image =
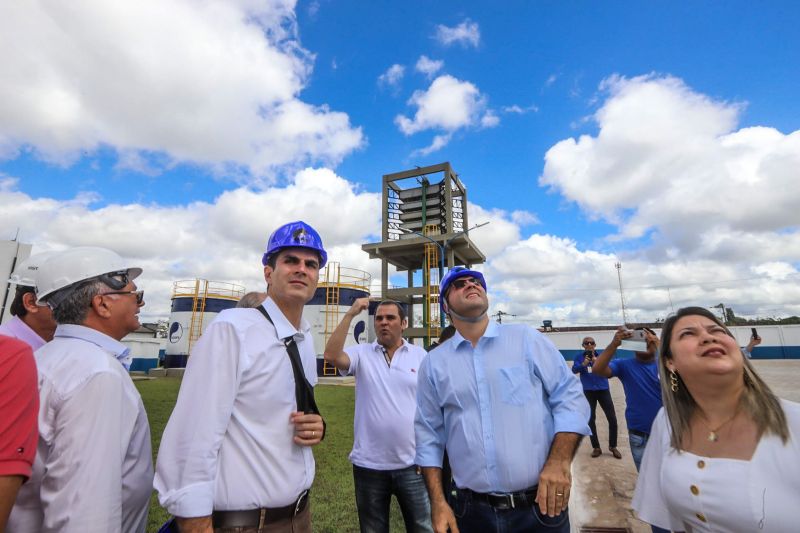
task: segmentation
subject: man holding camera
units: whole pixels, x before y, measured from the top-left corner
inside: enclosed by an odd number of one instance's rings
[[[620,326],[608,347],[596,358],[592,367],[593,373],[606,378],[618,377],[623,385],[626,398],[626,407],[625,416],[628,429],[631,453],[638,472],[649,436],[652,423],[662,404],[656,355],[658,344],[658,338],[652,330],[642,327],[645,343],[645,351],[634,351],[635,357],[628,359],[612,359],[623,340],[633,338],[634,332]]]
[[[595,349],[596,343],[592,337],[585,337],[582,342],[583,352],[576,355],[572,369],[572,373],[579,374],[585,396],[590,405],[590,413],[589,426],[591,430],[590,440],[593,448],[591,455],[592,459],[598,457],[602,454],[596,428],[596,407],[599,402],[609,424],[609,450],[616,459],[621,459],[622,455],[617,448],[617,422],[614,405],[610,392],[607,378],[593,371],[593,365],[598,355]]]
[[[755,347],[761,344],[762,340],[758,334],[756,328],[751,328],[751,332],[752,332],[750,340],[746,347],[742,347],[742,352],[748,359],[752,359],[752,353]]]

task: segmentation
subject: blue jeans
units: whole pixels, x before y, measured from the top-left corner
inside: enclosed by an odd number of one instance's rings
[[[629,443],[634,463],[638,472],[640,469],[641,463],[649,436],[642,436],[629,433]],[[653,533],[668,533],[670,531],[651,525],[651,529]]]
[[[629,433],[629,443],[633,460],[638,473],[640,469],[641,463],[647,442],[649,437]]]
[[[457,493],[453,508],[460,533],[512,533],[521,531],[535,533],[570,533],[568,510],[554,517],[549,517],[541,513],[538,505],[503,510],[494,508],[485,502],[474,500],[468,492],[457,489]]]
[[[395,470],[374,470],[353,465],[356,501],[361,533],[388,533],[391,497],[394,493],[400,507],[405,524],[406,531],[410,533],[432,533],[430,504],[427,491],[422,474],[417,472],[416,466]]]

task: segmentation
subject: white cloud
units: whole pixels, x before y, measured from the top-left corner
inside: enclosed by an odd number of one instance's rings
[[[449,75],[443,75],[436,78],[426,91],[416,90],[407,103],[417,107],[414,117],[410,119],[404,115],[396,115],[395,122],[400,130],[408,136],[426,130],[433,129],[444,130],[448,135],[439,135],[432,145],[423,150],[433,151],[433,147],[441,148],[449,141],[453,132],[462,128],[475,127],[494,127],[499,123],[499,119],[491,110],[487,110],[486,99],[475,85],[467,81],[461,81]]]
[[[287,185],[256,190],[244,187],[228,190],[211,201],[169,206],[133,203],[96,206],[97,197],[89,193],[67,201],[32,197],[18,190],[19,182],[11,176],[0,176],[0,227],[8,231],[21,227],[20,240],[33,243],[35,252],[81,245],[107,246],[136,261],[146,270],[139,283],[146,291],[145,319],[149,320],[167,316],[172,281],[197,277],[243,284],[251,291],[264,288],[260,258],[269,234],[279,223],[302,218],[320,231],[332,262],[371,273],[376,287],[380,274],[380,261],[370,261],[360,244],[380,240],[380,194],[367,192],[326,168],[300,170]],[[518,315],[511,320],[538,324],[543,319],[553,319],[559,324],[606,324],[619,322],[619,296],[614,262],[621,259],[630,319],[647,320],[667,315],[671,305],[712,305],[721,301],[742,315],[800,314],[800,274],[790,252],[792,236],[774,243],[747,242],[751,255],[744,260],[674,257],[657,249],[636,249],[617,254],[594,250],[569,238],[539,233],[524,237],[521,226],[537,222],[535,213],[486,208],[469,202],[469,226],[489,221],[490,225],[472,230],[469,236],[489,259],[480,269],[486,273],[493,313],[498,309]]]
[[[383,73],[378,78],[379,85],[393,86],[397,86],[404,76],[405,70],[405,66],[398,64],[393,64]]]
[[[511,213],[511,220],[516,224],[520,226],[524,226],[537,224],[541,223],[539,219],[535,214],[528,211],[516,210]]]
[[[415,66],[416,70],[424,74],[430,78],[440,70],[443,69],[444,61],[440,60],[433,60],[429,58],[425,55],[422,55],[418,60]]]
[[[524,114],[532,112],[535,113],[539,111],[539,108],[535,105],[531,105],[526,107],[522,107],[518,105],[514,104],[515,105],[501,107],[504,113],[515,114]]]
[[[499,117],[491,110],[489,110],[485,113],[484,113],[480,120],[481,127],[485,128],[489,128],[496,127],[500,122]]]
[[[301,47],[297,37],[293,0],[262,3],[247,1],[210,0],[205,2],[143,0],[139,2],[5,3],[0,18],[0,60],[5,74],[0,79],[0,155],[10,159],[27,148],[49,162],[68,165],[101,147],[110,147],[132,162],[134,153],[161,154],[168,165],[187,163],[205,165],[220,173],[242,168],[255,176],[269,176],[279,169],[317,161],[334,164],[363,143],[362,129],[352,127],[346,114],[301,101],[298,96],[308,82],[314,57]]]
[[[600,85],[608,97],[593,117],[599,128],[598,135],[560,141],[547,152],[540,184],[549,186],[580,206],[591,217],[605,220],[619,227],[619,237],[628,239],[651,235],[654,243],[665,253],[700,258],[725,258],[739,260],[753,255],[753,246],[759,249],[759,256],[769,253],[772,260],[800,260],[800,237],[796,207],[800,202],[800,189],[797,185],[796,169],[800,167],[800,130],[786,135],[769,127],[736,128],[742,104],[717,101],[693,91],[678,78],[649,75],[630,79],[613,76]]]
[[[426,156],[430,154],[439,150],[447,145],[450,141],[453,135],[449,133],[447,134],[435,135],[430,145],[426,147],[418,149],[412,152],[411,157],[421,156]]]
[[[450,27],[443,25],[438,25],[436,29],[435,39],[443,45],[448,46],[455,44],[459,44],[465,47],[478,47],[480,40],[480,33],[478,24],[468,19],[466,19],[454,27]]]
[[[140,284],[147,292],[148,307],[143,311],[148,319],[167,315],[172,281],[197,277],[243,284],[250,290],[263,289],[263,276],[260,261],[268,236],[278,225],[291,220],[303,219],[320,231],[331,261],[340,261],[346,266],[368,271],[374,276],[380,276],[380,262],[369,262],[367,254],[360,251],[360,243],[375,240],[380,232],[380,195],[362,191],[328,169],[304,169],[285,187],[272,187],[257,191],[243,187],[227,191],[212,201],[173,206],[132,204],[120,204],[92,207],[92,197],[63,201],[46,198],[33,198],[19,191],[13,179],[0,180],[0,228],[21,228],[20,240],[34,244],[34,251],[91,245],[108,247],[141,264],[145,271]]]

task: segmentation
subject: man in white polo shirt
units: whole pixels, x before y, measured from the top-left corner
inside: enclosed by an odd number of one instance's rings
[[[392,494],[398,499],[407,532],[431,532],[430,505],[423,478],[415,464],[414,416],[416,409],[417,370],[426,354],[425,350],[404,340],[402,334],[407,325],[405,309],[398,302],[382,301],[375,310],[375,330],[377,337],[375,342],[343,347],[353,319],[369,307],[369,298],[362,298],[355,301],[326,343],[324,358],[345,375],[356,375],[356,392],[354,426],[354,446],[349,458],[353,464],[357,508],[362,533],[383,533],[389,531],[390,502]]]

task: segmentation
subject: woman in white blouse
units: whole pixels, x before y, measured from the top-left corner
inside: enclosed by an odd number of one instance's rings
[[[641,519],[653,525],[674,531],[753,532],[783,532],[800,531],[800,404],[778,399],[758,375],[730,332],[708,309],[690,306],[680,310],[664,322],[659,365],[663,405],[653,424],[632,504]]]

